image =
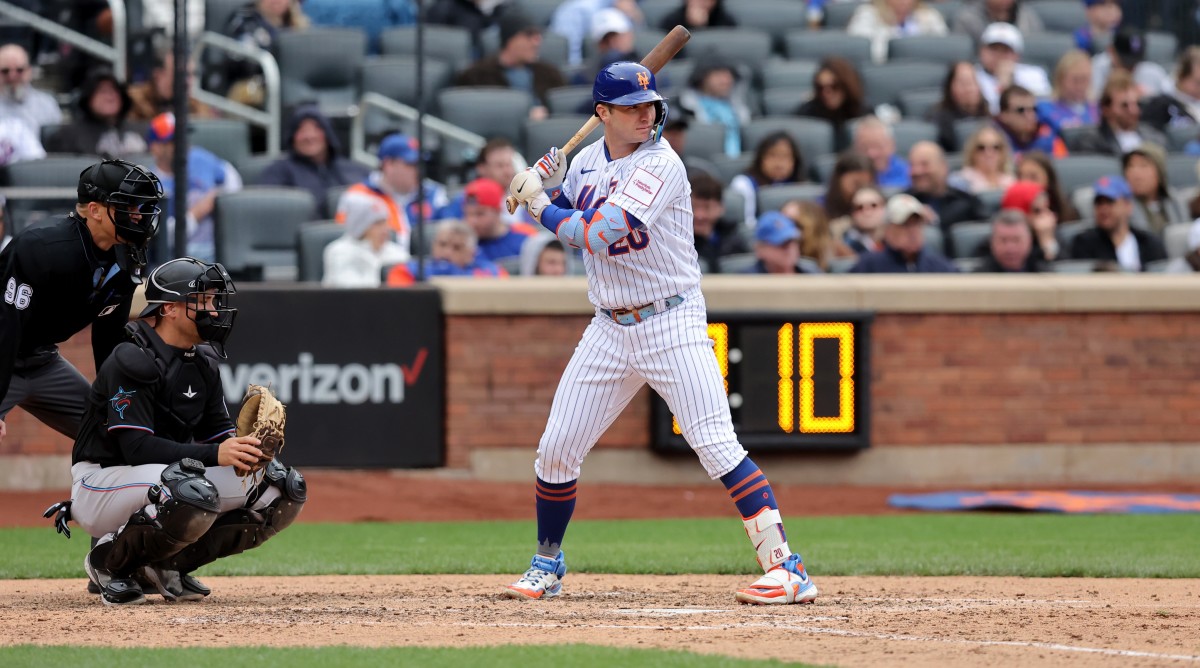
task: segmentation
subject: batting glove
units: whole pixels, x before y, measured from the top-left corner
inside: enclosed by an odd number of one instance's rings
[[[566,170],[566,162],[564,157],[557,147],[553,147],[537,162],[534,168],[542,181],[543,189],[552,190],[561,185],[564,179]]]
[[[536,221],[540,222],[541,213],[550,201],[543,188],[541,177],[535,168],[529,168],[515,174],[510,184],[509,192],[520,204],[524,204],[531,215]]]

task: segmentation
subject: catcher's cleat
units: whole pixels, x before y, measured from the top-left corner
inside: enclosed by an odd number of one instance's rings
[[[149,566],[145,566],[139,570],[138,577],[139,581],[147,583],[149,588],[153,588],[165,599],[171,601],[183,601],[188,602],[201,600],[211,594],[211,590],[197,579],[187,574],[182,574],[177,571]]]
[[[115,577],[109,572],[94,563],[100,561],[97,551],[93,549],[85,556],[84,566],[90,581],[100,589],[100,598],[105,605],[114,606],[141,604],[147,600],[140,585],[132,578]],[[106,543],[100,548],[108,548]]]
[[[522,599],[546,599],[558,596],[562,590],[562,579],[567,572],[564,554],[561,550],[554,559],[534,554],[530,567],[516,583],[506,586],[505,595],[511,598]]]
[[[809,577],[799,555],[793,553],[788,559],[774,567],[748,587],[738,590],[735,596],[738,602],[752,604],[778,604],[811,603],[818,597],[818,589]]]

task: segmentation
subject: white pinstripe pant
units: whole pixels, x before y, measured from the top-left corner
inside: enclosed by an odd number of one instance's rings
[[[699,287],[684,293],[684,303],[632,326],[623,326],[598,313],[591,321],[565,370],[556,391],[545,432],[540,440],[535,468],[538,477],[548,483],[562,483],[579,478],[582,460],[645,382],[661,395],[676,417],[685,438],[713,480],[734,469],[746,455],[733,430],[727,397],[708,333],[706,307]]]

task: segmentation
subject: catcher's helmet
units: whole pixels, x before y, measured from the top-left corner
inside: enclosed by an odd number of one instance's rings
[[[229,296],[236,294],[236,289],[230,276],[220,263],[207,263],[191,257],[169,260],[152,271],[148,278],[145,293],[147,304],[138,317],[143,318],[156,314],[161,304],[183,302],[196,325],[199,336],[213,347],[221,357],[225,357],[224,344],[232,330],[237,310],[229,305]],[[201,308],[204,293],[213,293],[211,308]]]
[[[99,202],[111,207],[109,216],[122,242],[115,247],[118,266],[129,273],[134,283],[141,283],[146,261],[146,248],[158,229],[160,203],[165,197],[162,185],[158,178],[146,168],[124,160],[115,159],[101,162],[84,169],[80,174],[77,189],[77,201],[81,204]]]
[[[611,64],[601,69],[596,76],[593,88],[593,104],[605,103],[623,106],[630,106],[653,101],[656,107],[655,138],[659,134],[668,114],[668,109],[665,99],[658,93],[654,73],[643,65],[634,62],[620,61]]]

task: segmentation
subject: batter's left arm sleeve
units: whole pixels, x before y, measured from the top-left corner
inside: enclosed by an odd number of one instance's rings
[[[125,325],[127,324],[133,298],[132,294],[123,300],[114,311],[95,320],[92,325],[91,336],[95,367],[98,371],[111,354],[117,345],[126,339],[125,332]]]

